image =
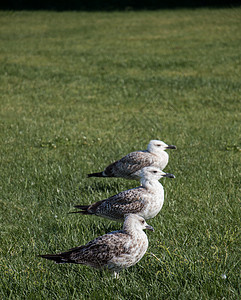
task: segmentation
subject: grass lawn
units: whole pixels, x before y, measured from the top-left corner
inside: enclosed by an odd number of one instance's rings
[[[0,294],[3,299],[238,299],[240,280],[240,205],[239,194],[240,154],[241,54],[241,8],[229,9],[168,10],[149,12],[20,12],[0,12],[0,158],[1,162],[0,183],[1,252],[0,263]],[[150,246],[144,258],[135,266],[122,272],[119,280],[113,279],[108,272],[95,270],[81,265],[58,265],[37,257],[38,254],[55,253],[83,244],[104,233],[121,228],[121,224],[92,216],[68,215],[74,204],[86,204],[106,198],[123,190],[137,186],[138,182],[121,179],[86,178],[87,173],[101,171],[108,164],[134,150],[145,149],[150,139],[159,139],[177,146],[179,150],[169,150],[170,160],[165,171],[175,174],[176,179],[164,179],[165,200],[163,208],[157,217],[147,222],[155,228],[154,234],[147,232]]]

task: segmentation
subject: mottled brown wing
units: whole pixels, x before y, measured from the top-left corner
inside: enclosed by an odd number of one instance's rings
[[[71,249],[68,252],[62,253],[67,255],[72,262],[89,265],[93,267],[99,268],[104,266],[114,257],[118,256],[126,251],[125,246],[126,240],[129,236],[122,232],[112,232],[114,233],[109,233],[95,239],[83,246]]]
[[[105,200],[103,200],[97,208],[95,213],[100,215],[104,215],[114,219],[123,219],[124,215],[128,213],[136,213],[140,212],[143,208],[144,204],[142,200],[145,193],[145,188],[141,187],[136,187],[138,188],[131,189],[120,193]]]
[[[154,161],[153,160],[153,154],[152,154],[148,152],[137,151],[131,153],[127,155],[121,159],[109,165],[105,170],[105,172],[107,176],[116,177],[118,176],[123,177],[130,175],[143,168],[152,165]]]

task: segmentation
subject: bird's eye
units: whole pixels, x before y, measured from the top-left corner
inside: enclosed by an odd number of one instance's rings
[[[153,173],[157,173],[157,171],[153,171]]]
[[[162,145],[158,144],[156,146],[160,147]]]
[[[140,222],[143,224],[146,222],[143,220]]]

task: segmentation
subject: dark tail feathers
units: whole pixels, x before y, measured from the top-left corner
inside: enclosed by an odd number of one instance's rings
[[[61,255],[55,254],[47,254],[45,255],[40,255],[38,256],[46,259],[53,260],[56,262],[54,263],[67,263],[66,259],[64,259]]]
[[[92,173],[87,175],[88,179],[90,177],[107,177],[103,175],[103,172],[98,172],[96,173]]]
[[[82,210],[78,211],[74,211],[69,213],[70,214],[79,213],[84,215],[88,215],[93,214],[89,212],[88,209],[90,206],[88,205],[77,205],[73,207],[77,208]]]

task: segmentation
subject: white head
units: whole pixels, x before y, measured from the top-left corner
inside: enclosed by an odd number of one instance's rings
[[[158,140],[151,140],[149,143],[147,148],[148,152],[155,153],[160,153],[161,151],[165,151],[167,149],[176,149],[176,146],[172,145],[168,145],[162,141]]]
[[[123,225],[123,229],[128,232],[129,231],[138,231],[146,229],[153,231],[154,231],[154,228],[146,223],[145,219],[142,217],[138,215],[134,214],[127,214],[126,213],[124,223]]]
[[[172,174],[163,172],[163,171],[155,167],[149,166],[151,167],[146,167],[141,170],[141,179],[147,180],[150,181],[158,180],[163,177],[175,178],[176,177]]]

